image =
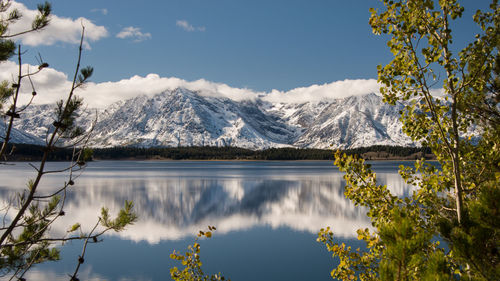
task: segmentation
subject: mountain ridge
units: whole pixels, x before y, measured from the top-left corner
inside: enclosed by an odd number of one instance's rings
[[[272,102],[259,98],[236,101],[226,97],[207,96],[184,88],[178,88],[171,91],[164,91],[150,97],[143,95],[130,99],[113,103],[105,109],[89,109],[82,111],[77,121],[85,127],[90,127],[96,111],[98,118],[89,145],[96,147],[129,146],[149,147],[162,146],[166,147],[189,146],[233,146],[252,149],[262,149],[274,147],[320,148],[351,148],[375,145],[391,145],[414,146],[415,144],[402,132],[399,111],[403,109],[403,105],[390,106],[382,102],[382,98],[374,93],[337,99],[314,102],[291,103],[283,102]],[[22,118],[14,125],[17,130],[28,136],[33,136],[33,140],[43,141],[53,121],[52,106],[44,105],[32,105],[24,112]]]

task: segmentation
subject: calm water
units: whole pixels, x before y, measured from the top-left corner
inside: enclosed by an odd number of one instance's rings
[[[188,245],[192,244],[196,233],[210,225],[218,227],[213,238],[201,242],[203,266],[206,273],[222,273],[233,280],[247,281],[254,280],[331,280],[329,273],[335,264],[330,255],[316,240],[317,233],[322,227],[331,226],[339,239],[357,247],[362,246],[355,238],[356,229],[370,226],[364,210],[354,206],[344,198],[342,174],[328,161],[299,162],[167,161],[105,161],[91,163],[77,180],[66,201],[66,216],[50,229],[54,233],[64,233],[74,222],[80,222],[87,231],[96,223],[102,205],[116,212],[126,200],[133,200],[140,220],[125,231],[105,236],[103,243],[91,244],[87,250],[85,262],[80,270],[80,280],[169,280],[169,269],[174,266],[181,267],[180,263],[170,260],[169,256],[174,249],[184,251]],[[66,245],[62,252],[63,261],[36,266],[27,280],[68,280],[67,274],[73,272],[83,243],[74,242]],[[33,170],[25,163],[18,163],[14,166],[5,166],[0,168],[0,198],[4,202],[25,186],[27,178],[33,177]],[[398,162],[373,162],[373,166],[381,183],[388,184],[396,195],[404,195],[409,189],[400,179],[397,173]],[[44,177],[42,190],[47,193],[57,189],[65,179],[65,175],[58,174]],[[52,168],[63,168],[66,163],[51,163]]]

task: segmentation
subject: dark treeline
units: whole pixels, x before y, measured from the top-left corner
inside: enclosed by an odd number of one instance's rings
[[[235,159],[248,159],[252,157],[255,151],[234,147],[179,147],[175,148],[159,147],[146,148],[138,147],[113,147],[111,148],[97,148],[93,149],[93,155],[94,159],[106,160],[133,159],[166,159],[181,160],[185,159],[198,160],[212,160]]]
[[[40,161],[46,148],[43,146],[27,144],[9,144],[7,149],[6,160],[13,161]],[[48,161],[70,161],[72,158],[73,150],[66,148],[55,148],[48,155]],[[4,158],[0,160],[5,160]]]
[[[120,159],[149,159],[198,160],[326,160],[333,159],[333,154],[331,150],[309,149],[283,148],[274,148],[256,151],[252,150],[234,147],[188,147],[166,148],[113,147],[115,148],[102,148],[94,149],[94,158],[103,160]]]
[[[262,150],[252,150],[234,147],[178,147],[174,148],[162,147],[143,148],[141,147],[114,147],[110,148],[96,148],[92,149],[94,160],[125,160],[129,159],[146,160],[162,159],[183,160],[333,160],[334,150],[328,149],[273,148]],[[393,146],[386,146],[378,145],[375,146],[343,150],[348,154],[357,154],[366,159],[415,159],[424,156],[430,158],[431,153],[430,148]],[[33,161],[40,160],[44,149],[42,146],[23,144],[12,144],[8,150],[13,152],[8,156],[8,160],[17,161]],[[60,148],[51,152],[49,159],[51,161],[66,161],[71,159],[72,150]]]
[[[431,149],[427,147],[409,147],[397,146],[379,145],[375,145],[375,146],[355,148],[346,150],[344,151],[348,154],[356,154],[361,155],[370,152],[385,152],[393,156],[406,157],[417,153],[432,154]]]

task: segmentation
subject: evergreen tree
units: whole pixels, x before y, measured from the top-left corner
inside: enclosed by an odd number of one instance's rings
[[[132,202],[126,202],[124,207],[115,219],[111,219],[107,208],[103,208],[94,228],[88,233],[83,232],[78,222],[69,228],[68,234],[62,237],[54,237],[49,233],[50,227],[58,218],[65,215],[64,206],[68,187],[73,186],[77,177],[75,173],[84,169],[89,154],[86,145],[90,137],[91,128],[86,130],[75,121],[83,100],[75,95],[75,90],[85,84],[92,74],[92,67],[80,68],[84,31],[83,27],[75,73],[72,85],[66,97],[57,103],[54,114],[54,121],[47,136],[46,145],[41,154],[41,160],[36,168],[33,164],[34,172],[34,178],[27,181],[27,188],[18,194],[15,201],[6,202],[7,206],[2,206],[3,222],[0,226],[0,276],[10,275],[12,279],[24,280],[25,273],[35,264],[59,259],[59,248],[53,247],[68,240],[83,240],[83,250],[78,259],[75,271],[70,275],[71,280],[78,280],[77,276],[80,266],[84,261],[85,252],[88,243],[96,243],[101,235],[110,230],[119,231],[136,220],[136,215],[132,212]],[[0,153],[0,160],[5,156],[10,138],[10,134],[15,119],[20,118],[20,114],[28,105],[20,108],[17,102],[20,92],[21,84],[28,79],[33,89],[32,98],[36,97],[36,89],[30,78],[48,66],[46,62],[41,62],[36,72],[23,72],[21,45],[17,46],[10,38],[29,32],[40,30],[49,24],[51,8],[50,4],[46,3],[38,6],[39,15],[33,20],[31,29],[15,34],[9,34],[9,25],[19,19],[22,15],[16,10],[9,10],[11,1],[0,1],[0,62],[16,55],[19,66],[17,81],[11,84],[7,82],[0,83],[0,108],[8,119],[8,123]],[[62,143],[69,143],[73,150],[69,166],[61,171],[47,170],[46,164],[50,154]],[[68,178],[56,192],[48,194],[38,186],[44,174],[68,172]]]

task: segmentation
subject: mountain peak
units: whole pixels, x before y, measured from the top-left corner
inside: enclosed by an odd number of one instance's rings
[[[234,146],[255,149],[285,146],[315,148],[348,148],[380,144],[401,145],[412,145],[411,140],[402,133],[399,118],[399,111],[402,105],[392,106],[383,103],[381,97],[374,93],[349,97],[342,99],[317,102],[304,102],[299,104],[281,103],[274,103],[260,99],[238,101],[219,95],[204,94],[180,87],[173,90],[166,90],[151,97],[141,96],[114,104],[106,109],[98,112],[99,120],[94,129],[94,136],[90,144],[99,147],[122,146],[126,145],[139,146]],[[25,113],[26,117],[15,125],[18,130],[42,139],[45,133],[38,128],[47,128],[52,122],[49,114],[39,106],[31,106]],[[81,117],[78,121],[84,125],[90,123],[90,118]]]

